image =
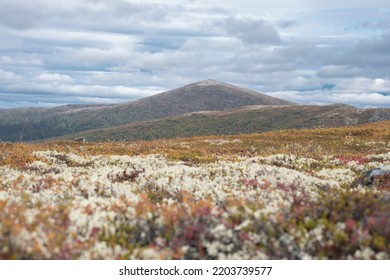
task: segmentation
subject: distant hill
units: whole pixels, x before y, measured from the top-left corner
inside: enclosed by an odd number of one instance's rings
[[[80,137],[86,138],[87,141],[128,140],[147,140],[165,138],[188,137],[208,135],[221,135],[244,134],[286,129],[293,129],[323,127],[335,127],[360,124],[374,122],[384,120],[390,120],[390,109],[358,109],[351,106],[340,104],[325,106],[297,105],[268,106],[260,105],[243,107],[236,109],[221,111],[215,111],[191,113],[154,120],[134,123],[129,123],[125,125],[110,128],[88,131],[66,136],[61,139],[73,140]]]
[[[134,102],[139,106],[144,107],[143,113],[154,116],[148,119],[160,118],[166,116],[178,115],[186,113],[202,111],[219,111],[251,105],[290,105],[294,103],[255,92],[251,90],[242,88],[218,81],[210,80],[203,81],[191,84]],[[157,108],[160,113],[155,112]]]
[[[136,101],[112,105],[70,105],[51,108],[34,108],[0,109],[0,141],[25,141],[42,140],[47,138],[56,137],[88,130],[111,127],[135,122],[139,122],[201,111],[219,111],[251,105],[267,105],[276,106],[293,104],[292,102],[272,97],[225,83],[212,80],[207,80],[188,85]]]

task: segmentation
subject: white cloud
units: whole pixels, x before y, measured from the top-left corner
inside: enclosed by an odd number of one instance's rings
[[[307,92],[292,91],[267,92],[269,95],[294,101],[298,103],[305,104],[321,105],[339,103],[348,104],[359,107],[390,107],[390,96],[374,92],[357,93],[352,91],[325,91],[317,90],[315,91],[305,91]]]
[[[1,69],[0,70],[0,81],[6,82],[9,81],[9,82],[20,78],[20,76],[19,76],[14,73],[9,71],[5,71]]]
[[[131,54],[131,49],[127,49],[120,47],[113,47],[106,49],[83,47],[76,51],[72,52],[71,56],[73,61],[79,61],[79,65],[90,65],[103,64],[110,65],[115,64],[115,65],[124,63],[130,58]]]
[[[7,56],[0,56],[0,62],[1,64],[16,65],[36,66],[40,66],[43,65],[43,61],[40,59],[36,58],[33,56],[12,57]]]
[[[351,92],[361,93],[368,92],[385,92],[390,93],[390,80],[386,80],[381,78],[377,78],[373,79],[364,77],[357,77],[359,78],[346,79],[339,83],[335,88],[337,90],[341,90],[345,91],[347,90]]]
[[[37,80],[45,82],[54,83],[73,83],[74,80],[70,77],[71,76],[55,73],[42,73],[36,77]]]

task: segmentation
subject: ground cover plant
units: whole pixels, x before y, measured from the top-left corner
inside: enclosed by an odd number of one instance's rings
[[[30,144],[22,143],[0,143],[0,259],[390,259],[390,121],[353,127],[309,130],[289,130],[249,135],[217,136],[148,141],[101,143],[51,142]]]

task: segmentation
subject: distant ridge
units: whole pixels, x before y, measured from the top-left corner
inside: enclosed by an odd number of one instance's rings
[[[390,120],[390,109],[369,109],[363,110],[347,105],[339,104],[325,106],[305,105],[282,105],[278,106],[264,105],[254,105],[221,111],[213,111],[189,113],[177,116],[172,116],[149,121],[130,123],[116,127],[87,131],[72,135],[68,135],[62,138],[66,140],[73,140],[77,138],[84,138],[88,141],[101,141],[148,140],[166,138],[191,137],[196,136],[221,135],[247,134],[286,129],[296,129],[326,127],[337,127],[355,125],[385,120]]]
[[[252,90],[242,88],[218,81],[212,80],[205,80],[135,101],[112,105],[69,105],[51,108],[31,108],[9,109],[0,110],[0,141],[29,141],[40,140],[94,129],[107,128],[134,122],[139,122],[201,111],[220,111],[253,105],[291,105],[291,102],[258,93]]]

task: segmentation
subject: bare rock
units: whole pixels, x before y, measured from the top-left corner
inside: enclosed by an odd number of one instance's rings
[[[369,170],[362,173],[362,175],[353,182],[352,187],[356,187],[360,186],[365,187],[375,187],[379,186],[384,187],[390,187],[390,166],[381,166],[381,167]]]

